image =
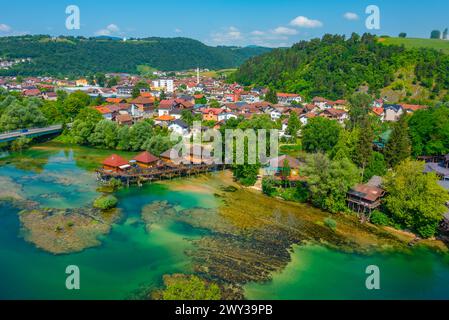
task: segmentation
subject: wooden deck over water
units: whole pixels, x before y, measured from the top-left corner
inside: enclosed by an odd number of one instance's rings
[[[225,169],[227,165],[207,164],[194,164],[186,165],[182,164],[178,165],[170,164],[166,164],[151,168],[147,168],[133,167],[127,170],[117,172],[101,169],[97,170],[97,179],[102,182],[106,182],[114,178],[122,181],[124,184],[129,185],[134,184],[141,185],[142,183],[155,181],[168,180],[181,177],[188,177],[206,173]]]

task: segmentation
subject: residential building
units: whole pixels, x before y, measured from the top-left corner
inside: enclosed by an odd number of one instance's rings
[[[404,112],[401,105],[395,104],[385,104],[383,105],[384,113],[384,117],[383,115],[384,121],[393,122],[398,121],[401,116]]]
[[[189,131],[189,126],[183,120],[177,119],[173,121],[168,125],[169,130],[178,134],[184,136],[188,135]]]
[[[301,96],[297,94],[283,93],[277,93],[278,102],[281,104],[288,105],[293,104],[291,103],[296,103],[298,104],[302,102],[303,100]]]

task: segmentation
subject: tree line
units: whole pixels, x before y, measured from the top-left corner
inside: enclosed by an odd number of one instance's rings
[[[153,38],[121,40],[77,37],[62,37],[54,38],[44,35],[28,36],[4,37],[0,38],[0,58],[32,58],[30,62],[18,64],[7,70],[0,70],[0,75],[46,76],[67,77],[77,77],[89,74],[115,72],[136,73],[140,65],[147,65],[164,71],[193,69],[199,66],[211,69],[221,69],[235,67],[251,57],[269,51],[271,49],[259,47],[233,48],[229,47],[210,47],[198,41],[186,38]]]

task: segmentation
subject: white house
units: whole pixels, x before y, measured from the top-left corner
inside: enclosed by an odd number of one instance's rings
[[[171,131],[183,136],[188,135],[189,133],[189,126],[183,121],[179,119],[178,119],[171,122],[168,127]]]
[[[303,100],[301,96],[297,94],[281,93],[279,93],[277,94],[278,102],[281,104],[289,105],[293,103],[301,103]]]
[[[384,107],[384,121],[388,121],[393,122],[398,121],[401,116],[404,112],[402,107],[401,105],[393,104],[384,104],[383,109]]]
[[[226,121],[232,118],[238,119],[237,118],[237,117],[234,113],[230,112],[225,112],[227,111],[223,112],[219,114],[218,115],[218,122],[222,121]]]
[[[156,88],[162,89],[167,92],[172,93],[174,92],[174,80],[172,79],[159,79],[157,80],[153,80],[152,82],[152,86]]]

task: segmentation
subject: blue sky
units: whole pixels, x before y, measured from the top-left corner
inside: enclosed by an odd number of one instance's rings
[[[396,35],[400,32],[407,32],[410,37],[429,37],[431,30],[449,28],[449,0],[408,1],[398,0],[207,0],[170,0],[166,1],[112,0],[74,0],[70,1],[52,0],[22,0],[0,3],[0,36],[26,34],[75,35],[92,36],[100,34],[123,37],[145,37],[150,36],[173,37],[181,36],[197,39],[210,45],[241,45],[288,46],[300,40],[321,36],[326,33],[343,34],[370,32],[378,34]],[[81,30],[69,30],[65,28],[66,15],[65,10],[68,5],[77,5],[80,9]],[[368,5],[377,5],[380,10],[380,30],[367,30],[365,26],[366,15],[365,10]]]

